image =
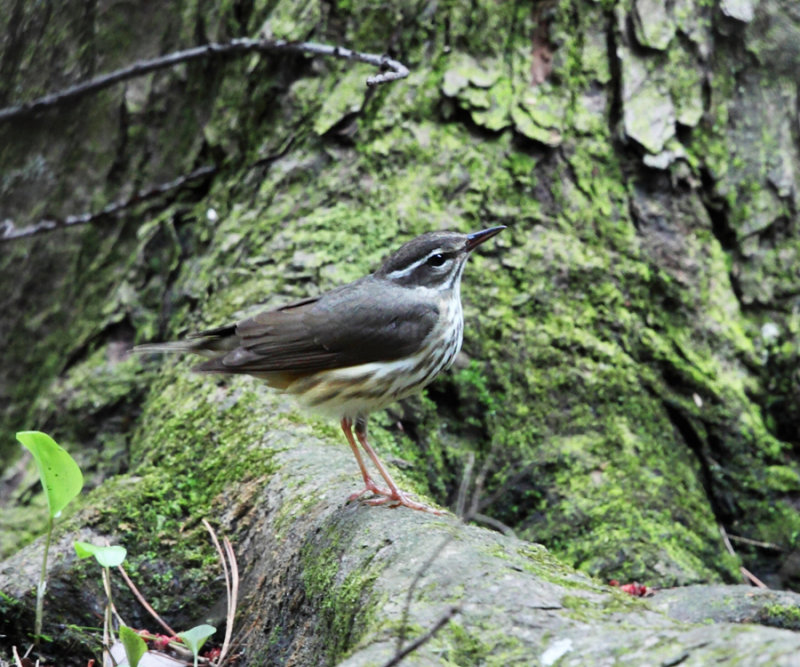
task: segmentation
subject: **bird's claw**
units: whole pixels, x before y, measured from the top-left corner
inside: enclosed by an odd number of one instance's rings
[[[436,515],[444,515],[443,511],[413,500],[406,494],[400,491],[396,493],[379,490],[372,490],[372,492],[381,497],[365,499],[363,503],[374,506],[385,505],[393,509],[402,506],[415,510],[430,513]],[[371,489],[365,489],[357,494],[353,494],[350,498],[359,497]]]
[[[387,497],[392,495],[391,492],[378,487],[372,479],[367,479],[365,482],[365,488],[348,496],[347,503],[358,499],[362,496],[368,493],[372,493],[379,496]]]

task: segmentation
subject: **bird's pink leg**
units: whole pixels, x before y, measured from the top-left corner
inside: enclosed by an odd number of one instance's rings
[[[371,460],[389,487],[391,493],[381,492],[382,498],[367,500],[368,504],[377,505],[387,503],[393,503],[395,507],[399,505],[405,506],[415,510],[427,512],[438,515],[445,513],[437,509],[410,499],[407,494],[400,490],[392,478],[390,474],[379,459],[376,453],[367,440],[366,427],[366,422],[362,420],[357,421],[355,430],[357,438]]]
[[[367,470],[365,463],[353,436],[351,428],[352,422],[347,418],[341,419],[341,427],[350,445],[359,467],[365,484],[365,488],[358,492],[351,494],[348,498],[348,502],[354,500],[367,493],[374,493],[378,495],[385,496],[391,495],[389,492],[377,486]]]

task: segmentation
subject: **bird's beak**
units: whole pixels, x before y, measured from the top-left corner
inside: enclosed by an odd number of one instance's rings
[[[467,252],[471,251],[479,245],[497,234],[507,227],[503,226],[497,226],[488,229],[472,233],[467,236],[466,248]]]

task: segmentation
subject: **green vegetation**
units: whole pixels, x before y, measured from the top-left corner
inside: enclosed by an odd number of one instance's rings
[[[43,600],[46,587],[47,563],[49,549],[53,531],[53,521],[83,488],[83,475],[75,460],[47,434],[36,431],[17,432],[17,438],[32,454],[38,470],[49,508],[49,519],[40,577],[37,592],[34,636],[37,642],[42,637],[43,609]],[[103,632],[105,636],[113,643],[115,635],[113,615],[114,606],[112,598],[111,569],[120,566],[125,560],[128,551],[120,545],[102,546],[76,540],[74,547],[77,556],[81,559],[94,558],[103,569],[103,586],[106,597]],[[139,635],[126,626],[120,626],[120,639],[123,643],[130,667],[135,667],[147,649],[146,644]],[[193,652],[195,667],[197,667],[199,652],[205,640],[215,632],[215,628],[208,625],[200,625],[178,635]],[[0,608],[6,607],[10,609],[19,603],[3,593],[0,597]],[[80,634],[84,634],[84,629],[72,628]],[[109,645],[104,643],[104,649],[108,651]]]
[[[194,658],[194,667],[198,667],[198,662],[199,652],[206,640],[216,632],[216,628],[207,624],[202,624],[184,632],[178,633],[178,635],[181,639],[191,650]]]
[[[145,641],[133,630],[123,625],[119,631],[120,639],[124,646],[129,667],[137,667],[141,658],[147,651],[147,646]]]
[[[98,563],[107,571],[111,568],[121,565],[127,555],[127,551],[124,547],[116,545],[112,546],[99,546],[84,542],[77,541],[73,544],[78,557],[82,559],[94,557]]]
[[[346,654],[348,649],[356,645],[360,636],[371,626],[374,606],[378,604],[371,592],[373,583],[379,575],[381,568],[371,562],[371,557],[343,577],[340,573],[341,563],[341,549],[335,533],[331,531],[326,545],[321,548],[310,546],[302,551],[303,566],[302,575],[306,593],[318,606],[320,623],[323,629],[325,651],[329,664],[337,664]]]
[[[785,628],[796,631],[800,628],[800,608],[792,605],[784,605],[775,603],[767,605],[759,612],[757,621],[766,625],[771,625],[776,627]]]
[[[74,459],[47,434],[37,431],[17,432],[17,438],[32,455],[36,464],[47,501],[49,510],[46,538],[36,597],[36,610],[34,634],[37,642],[42,633],[44,596],[46,589],[47,567],[48,555],[53,531],[54,519],[60,516],[62,511],[80,492],[83,486],[83,476]]]
[[[127,552],[125,548],[117,545],[111,546],[99,546],[77,540],[73,545],[78,558],[84,559],[93,557],[103,569],[103,585],[106,596],[106,603],[104,617],[104,637],[108,637],[113,642],[115,635],[113,617],[114,606],[112,597],[111,578],[110,568],[119,566],[124,562]]]
[[[427,62],[401,84],[381,88],[363,109],[358,139],[352,148],[332,145],[323,135],[361,99],[364,72],[345,63],[321,62],[321,75],[294,78],[283,98],[289,110],[316,123],[295,127],[263,106],[277,80],[269,62],[255,60],[247,77],[235,62],[222,83],[204,135],[215,150],[243,151],[240,162],[257,159],[294,136],[293,158],[301,163],[327,151],[338,158],[307,168],[270,169],[253,183],[240,170],[222,174],[198,203],[165,208],[112,248],[104,238],[95,239],[97,252],[126,271],[115,273],[113,295],[102,304],[107,327],[129,317],[139,341],[227,322],[261,300],[272,306],[352,279],[375,267],[388,248],[421,231],[443,225],[474,229],[493,222],[514,222],[495,250],[472,259],[464,280],[468,366],[438,380],[428,393],[436,400],[414,399],[373,423],[373,435],[380,448],[414,466],[404,473],[420,491],[429,488],[441,502],[453,497],[470,451],[478,468],[492,458],[487,494],[500,494],[488,512],[512,527],[544,512],[544,520],[521,530],[524,537],[543,541],[571,563],[602,577],[656,578],[663,584],[736,577],[736,566],[720,544],[708,492],[722,505],[743,507],[741,533],[779,532],[778,541],[790,543],[800,526],[785,497],[784,478],[766,478],[773,509],[764,511],[762,465],[791,467],[753,395],[754,384],[742,370],[755,361],[753,323],[740,311],[729,281],[731,255],[719,245],[699,201],[689,195],[680,219],[700,221],[678,245],[647,222],[676,216],[629,176],[630,164],[614,145],[604,106],[587,103],[611,77],[601,32],[612,6],[564,0],[551,18],[555,74],[545,86],[531,90],[527,41],[536,20],[525,8],[449,7],[454,48],[448,53],[435,30],[427,47],[421,39],[408,44],[410,62]],[[184,380],[188,362],[159,376],[133,359],[108,364],[106,346],[95,344],[39,401],[38,416],[47,418],[56,395],[68,396],[66,431],[74,435],[87,408],[118,409],[130,396],[146,400],[136,433],[107,434],[98,451],[129,451],[147,503],[124,502],[115,511],[103,510],[110,526],[129,509],[137,520],[124,525],[153,525],[166,532],[191,519],[187,499],[202,497],[197,509],[263,456],[262,470],[268,475],[268,450],[225,459],[239,433],[281,428],[284,417],[269,417],[272,404],[252,381]],[[714,77],[715,103],[683,147],[696,178],[706,164],[722,179],[734,157],[727,148],[725,97],[734,91],[730,77]],[[662,89],[688,124],[697,82],[686,64],[687,44],[649,56],[671,87]],[[377,47],[385,34],[372,7],[354,2],[347,28]],[[275,10],[271,29],[293,35],[292,23],[315,19],[285,8]],[[176,305],[163,335],[157,317],[168,275]],[[246,141],[265,115],[275,122],[266,144]],[[213,403],[234,391],[233,420],[220,420]],[[244,77],[254,82],[251,100],[232,113]],[[417,426],[415,440],[394,432],[395,414]],[[701,480],[707,460],[729,460],[731,469],[708,468],[710,482]],[[180,488],[169,491],[160,481],[167,467]],[[102,284],[107,264],[90,264]],[[203,471],[187,470],[188,459],[200,460]],[[745,496],[732,497],[731,474]],[[463,111],[480,131],[457,121]],[[642,220],[633,220],[633,209],[648,211]],[[694,30],[680,16],[679,30]]]
[[[445,226],[467,230],[505,222],[510,229],[470,261],[464,278],[465,358],[424,395],[373,418],[370,431],[379,449],[412,466],[401,473],[422,493],[427,489],[441,504],[453,499],[469,457],[487,468],[485,512],[568,563],[601,578],[635,579],[660,586],[738,578],[738,563],[723,547],[717,524],[744,537],[778,543],[788,554],[798,547],[798,467],[791,454],[798,445],[796,270],[800,248],[794,220],[793,129],[779,110],[794,107],[794,72],[782,67],[781,43],[748,28],[738,36],[717,34],[718,3],[702,1],[651,17],[633,16],[635,2],[558,0],[548,3],[447,2],[430,13],[354,0],[336,6],[257,3],[246,11],[226,2],[210,13],[190,2],[164,26],[163,50],[194,40],[200,25],[210,40],[268,29],[279,38],[316,34],[380,53],[391,45],[413,69],[409,79],[365,93],[363,67],[311,58],[256,57],[160,74],[98,97],[37,137],[34,146],[2,133],[3,196],[42,172],[55,184],[26,211],[34,220],[50,211],[74,213],[115,199],[125,187],[171,179],[210,159],[221,167],[212,181],[131,210],[129,218],[63,232],[29,245],[8,245],[0,260],[4,293],[26,313],[6,346],[11,392],[2,425],[58,423],[57,435],[99,484],[87,497],[93,526],[141,547],[130,559],[150,598],[160,598],[166,581],[192,581],[200,601],[207,592],[211,555],[198,529],[199,518],[221,509],[243,517],[274,470],[273,453],[311,433],[344,447],[337,429],[309,421],[250,379],[211,379],[189,375],[190,362],[128,360],[121,349],[234,320],[256,303],[272,306],[333,287],[373,269],[389,249],[421,231]],[[66,21],[54,20],[40,31],[45,44],[63,51],[66,71],[89,71]],[[142,43],[138,20],[114,21],[98,16],[97,46]],[[332,554],[307,554],[315,567],[308,583],[322,601],[336,579]],[[7,89],[44,94],[50,78],[32,71],[30,50]],[[3,537],[6,552],[30,541],[39,529],[25,515]],[[355,583],[335,595],[347,621],[340,636],[351,637]],[[552,59],[552,74],[533,85],[534,52]],[[28,277],[28,255],[55,270]],[[673,120],[652,134],[649,108]],[[68,156],[61,165],[40,158],[48,145]],[[764,556],[741,551],[749,568],[765,564]],[[624,88],[635,74],[643,83],[631,100]],[[331,654],[345,655],[352,640],[340,639]],[[1,441],[3,465],[14,458]]]

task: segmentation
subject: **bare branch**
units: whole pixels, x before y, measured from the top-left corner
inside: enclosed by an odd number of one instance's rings
[[[386,56],[353,51],[342,47],[308,42],[294,42],[282,40],[240,38],[224,43],[210,43],[147,60],[138,61],[131,65],[25,103],[0,109],[0,123],[47,109],[104,89],[122,81],[195,60],[245,54],[253,52],[287,52],[308,53],[367,63],[380,69],[382,73],[369,77],[365,84],[370,87],[407,77],[410,71],[401,63]]]
[[[740,571],[747,582],[756,587],[765,589],[769,588],[768,586],[751,572],[742,566],[740,566]]]
[[[736,553],[732,546],[727,534],[726,530],[722,524],[718,524],[718,529],[720,533],[724,545],[729,554],[736,557]]]
[[[489,524],[504,533],[514,535],[513,531],[503,523],[478,512],[489,505],[502,493],[503,489],[498,490],[493,497],[488,500],[480,501],[484,486],[493,459],[499,446],[496,441],[475,478],[475,482],[471,500],[467,510],[467,496],[471,482],[475,463],[475,456],[470,451],[462,476],[456,504],[456,512],[463,525],[475,520]],[[453,606],[431,627],[429,631],[404,647],[405,637],[413,594],[422,577],[450,543],[454,540],[456,533],[453,532],[443,539],[417,571],[407,590],[395,653],[382,667],[395,667],[407,656],[430,640],[455,614],[461,611],[460,606]],[[527,466],[520,475],[524,474],[532,466]]]
[[[118,565],[118,570],[131,591],[140,603],[145,609],[162,627],[170,636],[175,637],[177,633],[166,623],[147,601],[135,585],[121,565]]]
[[[412,642],[402,650],[398,652],[388,661],[382,667],[393,667],[399,664],[404,658],[434,637],[435,635],[453,616],[461,611],[460,607],[454,606],[441,616],[429,631]]]
[[[465,511],[468,488],[472,478],[472,472],[475,461],[475,456],[473,452],[468,452],[467,459],[459,488],[456,505],[456,515],[461,518],[464,517]]]
[[[768,586],[746,568],[740,565],[740,571],[745,581],[759,588],[768,588]],[[737,555],[730,542],[726,529],[721,524],[717,524],[724,544],[729,553],[733,556],[737,556]]]
[[[773,543],[765,542],[731,534],[727,534],[728,539],[732,542],[734,541],[761,548],[780,551],[786,551],[783,547]]]
[[[516,538],[516,535],[512,528],[498,520],[485,514],[476,513],[472,516],[472,520],[489,526],[505,535]]]
[[[128,198],[111,203],[98,212],[88,212],[78,215],[71,215],[61,219],[45,219],[25,227],[17,228],[13,221],[9,219],[0,221],[0,243],[25,237],[35,236],[59,228],[85,224],[116,214],[129,207],[181,187],[188,183],[214,174],[217,170],[216,165],[207,165],[166,183],[159,184],[148,189],[136,192]]]
[[[230,540],[224,535],[223,542],[230,566],[231,574],[231,603],[227,611],[226,633],[224,642],[217,663],[219,665],[223,665],[228,652],[230,651],[232,632],[238,604],[239,578],[239,571],[235,553]]]
[[[230,644],[237,605],[239,576],[237,563],[231,543],[227,537],[223,537],[224,549],[221,547],[215,531],[208,521],[203,517],[202,522],[209,533],[219,556],[223,570],[226,586],[227,602],[226,629],[223,644],[215,664],[219,666],[223,665],[230,648]]]

